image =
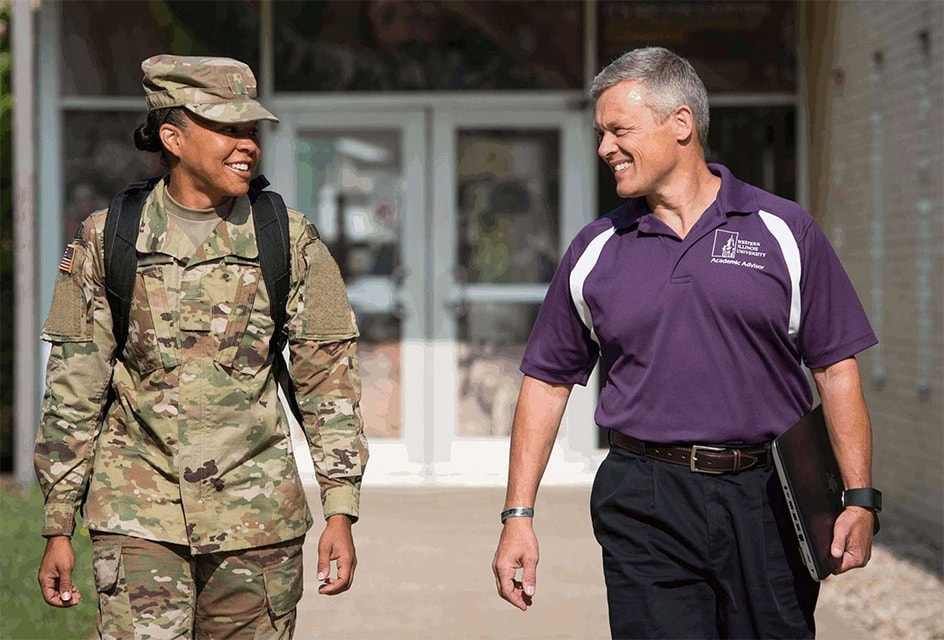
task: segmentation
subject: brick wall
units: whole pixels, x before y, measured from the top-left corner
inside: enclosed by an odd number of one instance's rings
[[[886,518],[899,519],[939,546],[944,538],[944,350],[942,252],[944,245],[944,87],[944,1],[810,3],[804,23],[807,61],[810,127],[811,209],[839,252],[882,342],[859,357],[874,433],[874,484],[885,492]]]

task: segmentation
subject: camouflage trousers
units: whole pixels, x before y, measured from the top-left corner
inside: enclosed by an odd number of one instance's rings
[[[224,640],[288,640],[294,635],[296,607],[303,590],[302,549],[304,537],[265,547],[220,553],[192,555],[188,547],[115,534],[92,532],[93,567],[99,604],[98,631],[102,640]]]

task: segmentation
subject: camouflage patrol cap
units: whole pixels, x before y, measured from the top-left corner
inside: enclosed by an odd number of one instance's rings
[[[257,94],[256,81],[249,66],[235,59],[219,57],[178,56],[163,54],[148,58],[142,62],[143,82],[148,110],[180,106],[199,116],[215,122],[236,123],[263,120],[278,122],[277,118],[254,99]]]

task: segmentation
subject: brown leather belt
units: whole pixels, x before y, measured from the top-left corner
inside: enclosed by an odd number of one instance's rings
[[[712,474],[732,474],[767,465],[769,455],[767,447],[722,447],[715,445],[671,445],[652,443],[646,443],[611,429],[609,436],[610,445],[661,461],[687,466],[693,472]]]

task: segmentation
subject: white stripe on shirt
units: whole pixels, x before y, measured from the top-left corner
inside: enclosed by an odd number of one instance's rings
[[[611,227],[598,235],[588,244],[571,271],[569,281],[571,297],[582,323],[589,329],[592,339],[599,344],[593,325],[592,316],[589,306],[584,297],[583,290],[585,282],[590,273],[596,265],[606,243],[615,233],[615,228]]]
[[[788,333],[792,340],[796,340],[801,318],[801,304],[800,291],[801,265],[799,247],[796,239],[784,220],[766,211],[760,210],[759,215],[778,243],[787,267],[791,282],[791,294]]]

